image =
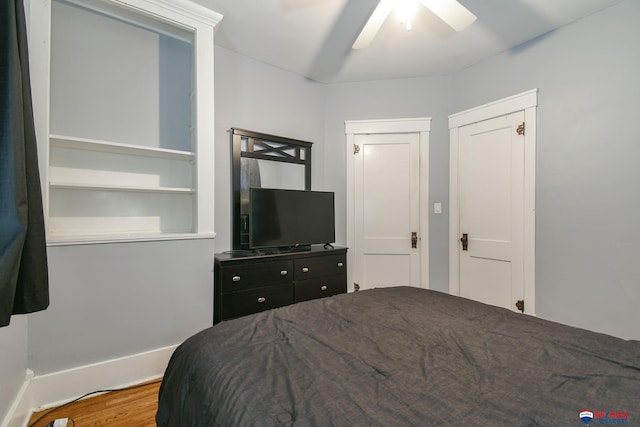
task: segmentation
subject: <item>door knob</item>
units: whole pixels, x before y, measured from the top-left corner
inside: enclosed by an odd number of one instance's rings
[[[418,240],[417,236],[417,232],[412,232],[411,235],[411,247],[413,248],[417,248],[417,240]]]
[[[468,251],[468,235],[467,233],[463,233],[461,239],[460,237],[460,241],[462,244],[462,250],[464,251]]]

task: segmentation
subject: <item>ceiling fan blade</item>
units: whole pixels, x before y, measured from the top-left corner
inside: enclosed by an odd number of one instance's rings
[[[473,23],[477,17],[456,0],[420,0],[421,3],[428,8],[441,19],[458,32],[463,30]]]
[[[353,49],[359,49],[366,48],[370,44],[395,5],[396,0],[381,0],[372,14],[352,46]]]
[[[339,72],[343,66],[346,59],[351,52],[351,47],[353,43],[371,15],[379,4],[379,0],[358,0],[352,1],[344,1],[344,7],[338,18],[329,32],[327,38],[318,51],[315,58],[310,66],[306,76],[311,79],[321,82],[327,82]]]

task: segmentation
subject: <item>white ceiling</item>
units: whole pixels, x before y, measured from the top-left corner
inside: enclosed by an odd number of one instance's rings
[[[452,74],[499,53],[503,52],[590,14],[608,7],[623,0],[458,0],[478,18],[470,27],[458,34],[427,9],[420,5],[410,33],[391,14],[369,47],[361,50],[352,50],[351,46],[379,0],[196,0],[202,4],[224,15],[216,34],[216,44],[238,53],[317,81],[327,83]]]

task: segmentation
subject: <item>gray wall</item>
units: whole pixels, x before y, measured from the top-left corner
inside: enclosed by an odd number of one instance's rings
[[[638,160],[640,156],[640,86],[638,82],[640,26],[636,23],[640,13],[640,1],[629,0],[468,69],[454,76],[453,106],[455,112],[534,88],[539,88],[536,199],[536,308],[539,317],[628,338],[640,339],[640,225],[639,221],[640,203]]]
[[[0,329],[0,424],[4,419],[24,382],[28,366],[27,350],[28,322],[27,316],[23,315],[12,317],[10,325]]]
[[[336,192],[336,203],[337,215],[336,234],[338,239],[346,240],[346,206],[345,187],[346,173],[345,120],[426,117],[432,117],[432,130],[430,135],[429,190],[430,206],[435,202],[443,202],[443,214],[434,215],[431,208],[429,213],[430,277],[430,288],[443,291],[448,290],[448,255],[447,251],[448,229],[448,160],[449,154],[447,114],[451,109],[451,79],[447,77],[435,77],[327,85],[326,92],[325,149],[328,154],[324,166],[325,183],[328,189]]]
[[[220,252],[231,249],[231,146],[228,130],[233,127],[309,141],[314,143],[312,150],[312,188],[316,190],[325,189],[322,176],[324,157],[324,97],[323,86],[291,73],[264,64],[216,46],[215,51],[215,68],[216,168],[215,172],[216,186],[216,250]]]
[[[130,355],[179,343],[192,334],[212,324],[213,272],[214,241],[211,239],[103,244],[48,247],[51,304],[47,310],[29,315],[29,367],[38,375]]]

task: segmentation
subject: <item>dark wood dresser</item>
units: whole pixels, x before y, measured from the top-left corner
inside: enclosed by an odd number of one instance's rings
[[[305,251],[254,254],[248,251],[233,251],[215,255],[214,280],[214,323],[294,303],[347,292],[347,267],[346,258],[347,248],[340,247],[325,249],[320,245]]]

